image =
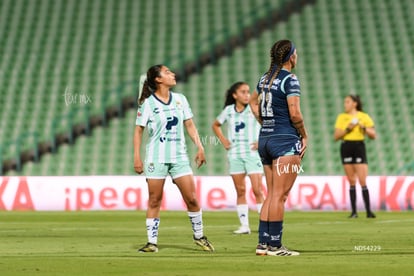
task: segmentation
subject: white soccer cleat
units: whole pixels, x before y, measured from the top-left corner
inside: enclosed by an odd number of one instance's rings
[[[241,226],[236,230],[232,232],[235,234],[250,234],[251,232],[250,228],[247,226]]]
[[[290,250],[283,246],[279,247],[280,248],[276,247],[269,246],[267,251],[267,255],[272,256],[298,256],[301,254],[298,252]]]

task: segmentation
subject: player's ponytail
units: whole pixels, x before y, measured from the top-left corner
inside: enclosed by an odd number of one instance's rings
[[[229,105],[235,104],[236,102],[235,98],[233,96],[234,92],[235,94],[237,90],[241,85],[248,84],[240,81],[235,83],[227,90],[226,95],[225,101],[224,108]]]
[[[289,40],[278,40],[272,47],[270,52],[271,60],[271,64],[267,73],[265,81],[263,85],[265,85],[270,78],[268,91],[270,91],[271,85],[276,77],[278,76],[282,68],[284,63],[288,61],[294,52],[295,48],[294,43]]]
[[[355,95],[351,94],[349,96],[356,104],[356,110],[362,112],[363,110],[362,100],[361,100],[359,95]]]
[[[140,96],[138,101],[138,105],[141,105],[145,100],[147,98],[156,91],[157,87],[157,84],[155,79],[160,76],[161,69],[163,65],[159,64],[153,66],[149,68],[146,75],[146,79],[143,84],[141,93],[137,93],[141,95]]]
[[[289,40],[278,40],[272,47],[270,51],[271,62],[268,70],[264,79],[262,83],[264,91],[266,84],[268,84],[268,88],[267,91],[270,91],[272,84],[274,80],[279,74],[282,68],[284,63],[288,61],[291,56],[294,52],[295,48],[294,43]],[[263,99],[263,97],[259,97],[259,113],[261,117],[261,102]]]

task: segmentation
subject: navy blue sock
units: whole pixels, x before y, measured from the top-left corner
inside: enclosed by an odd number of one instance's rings
[[[259,223],[259,227],[258,231],[259,235],[259,243],[266,244],[268,244],[270,240],[269,229],[269,223],[268,221],[264,221],[260,220]]]
[[[273,247],[280,247],[282,244],[282,235],[283,225],[283,221],[275,221],[273,222],[269,222],[269,226],[270,238],[269,245]]]

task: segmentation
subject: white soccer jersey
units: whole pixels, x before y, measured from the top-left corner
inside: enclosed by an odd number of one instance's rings
[[[149,140],[146,146],[146,152],[145,161],[156,163],[175,163],[183,161],[188,161],[184,132],[184,128],[183,121],[193,117],[191,109],[185,96],[181,94],[170,92],[170,99],[168,104],[164,103],[157,98],[154,94],[147,98],[138,108],[136,124],[147,128]]]
[[[228,129],[227,139],[231,142],[231,147],[228,152],[228,158],[241,158],[245,157],[258,155],[257,150],[251,150],[252,145],[251,144],[258,141],[258,137],[260,129],[260,125],[255,118],[248,104],[242,112],[237,112],[234,104],[225,107],[224,109],[216,119],[220,124],[224,124],[227,120],[228,125],[227,129]]]

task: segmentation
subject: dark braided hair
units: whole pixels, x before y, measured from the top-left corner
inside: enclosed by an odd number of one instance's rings
[[[361,112],[363,111],[362,106],[362,102],[359,95],[358,95],[351,94],[347,96],[349,97],[353,100],[352,101],[356,102],[357,106],[356,104],[356,109],[357,111],[361,111]]]
[[[147,98],[153,93],[155,92],[157,88],[157,84],[155,80],[156,78],[161,76],[160,75],[161,69],[164,65],[160,64],[153,66],[149,68],[147,72],[147,76],[145,82],[144,82],[140,97],[138,101],[138,105],[141,105],[145,100]]]
[[[231,105],[236,103],[236,101],[233,96],[233,94],[235,94],[238,88],[242,85],[247,84],[246,82],[242,82],[240,81],[235,83],[227,90],[226,95],[224,107]]]
[[[272,47],[270,52],[271,62],[270,66],[266,74],[266,77],[263,84],[263,89],[265,85],[264,84],[269,83],[268,91],[269,91],[274,80],[277,77],[281,70],[283,65],[287,60],[288,56],[293,46],[293,43],[289,40],[278,40]],[[269,78],[271,80],[268,82]]]
[[[265,90],[265,86],[268,82],[268,87],[267,91],[270,91],[273,82],[280,72],[282,68],[284,63],[288,61],[290,57],[293,53],[294,47],[293,43],[289,40],[283,39],[285,40],[280,40],[275,43],[272,47],[270,51],[271,63],[264,79],[262,83],[263,87],[263,91]],[[262,102],[264,98],[263,92],[259,97],[259,116],[261,117],[262,112],[261,110]]]

